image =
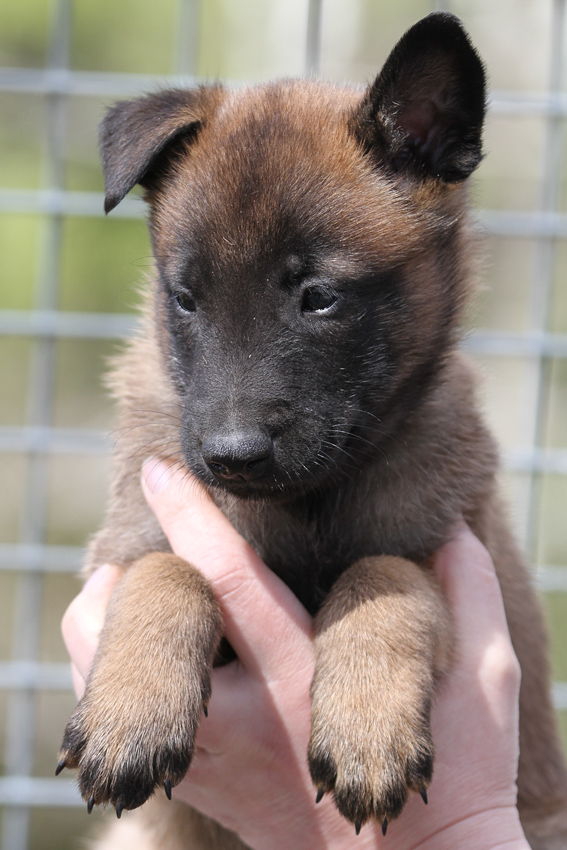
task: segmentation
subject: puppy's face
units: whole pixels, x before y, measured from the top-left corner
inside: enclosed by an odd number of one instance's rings
[[[165,93],[150,106],[154,114],[164,110],[178,132],[164,131],[162,114],[157,132],[165,133],[165,143],[154,141],[154,158],[135,179],[146,187],[151,210],[151,231],[160,280],[158,319],[162,324],[172,376],[183,405],[182,444],[188,466],[202,479],[244,497],[284,497],[311,490],[358,468],[417,405],[449,344],[463,290],[460,212],[465,169],[453,174],[459,156],[449,153],[439,104],[458,99],[453,71],[428,97],[437,105],[423,109],[423,93],[411,94],[402,123],[410,125],[409,134],[379,115],[381,92],[391,75],[388,64],[366,96],[311,82],[287,82],[234,93],[202,89],[187,103],[180,93]],[[109,159],[116,144],[117,112],[103,139]],[[387,96],[399,106],[394,84]],[[150,112],[148,98],[138,110]],[[483,85],[475,96],[483,103]]]
[[[240,495],[264,495],[312,488],[325,478],[350,469],[367,450],[367,441],[385,429],[393,396],[408,373],[424,359],[440,333],[443,311],[428,309],[435,297],[430,286],[423,316],[413,266],[425,263],[418,253],[426,234],[437,240],[434,221],[366,161],[348,128],[348,112],[332,98],[322,105],[322,90],[303,85],[229,97],[214,120],[203,129],[197,143],[180,156],[165,191],[159,190],[153,197],[154,245],[165,299],[174,373],[184,407],[182,442],[189,467],[209,483],[218,483]],[[425,264],[435,269],[435,249]]]

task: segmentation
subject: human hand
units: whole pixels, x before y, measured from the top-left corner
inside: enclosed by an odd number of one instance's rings
[[[193,480],[184,473],[147,463],[145,493],[176,553],[198,566],[211,582],[223,611],[226,636],[238,654],[238,660],[214,671],[209,717],[201,723],[194,760],[187,777],[173,793],[235,832],[254,850],[289,848],[385,848],[431,850],[508,847],[527,848],[515,806],[518,745],[517,717],[519,669],[509,641],[498,584],[488,554],[464,525],[436,557],[436,569],[453,611],[459,636],[458,659],[434,706],[432,721],[437,754],[427,809],[419,797],[413,797],[384,839],[376,825],[367,824],[355,840],[353,827],[339,816],[328,796],[317,806],[305,759],[309,733],[309,689],[314,663],[310,618],[293,594],[260,560]],[[106,604],[120,573],[109,565],[96,572],[65,614],[63,632],[74,663],[76,688],[80,694],[91,663]]]

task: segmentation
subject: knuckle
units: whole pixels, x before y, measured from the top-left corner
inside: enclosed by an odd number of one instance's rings
[[[516,693],[519,689],[521,678],[521,668],[508,636],[501,636],[493,640],[485,652],[482,672],[488,683],[502,691]]]
[[[255,584],[255,580],[246,564],[240,558],[232,557],[229,565],[225,562],[214,579],[214,587],[218,600],[236,600],[246,603],[254,593]]]

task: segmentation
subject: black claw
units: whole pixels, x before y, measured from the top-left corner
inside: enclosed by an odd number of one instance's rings
[[[425,805],[429,804],[428,803],[428,798],[427,791],[425,787],[423,787],[420,792],[421,797]]]
[[[120,819],[124,807],[122,802],[120,800],[116,805],[116,815],[118,819]]]
[[[58,764],[55,771],[55,774],[57,777],[66,766],[66,760],[64,757]]]
[[[319,788],[316,797],[316,804],[320,803],[323,797],[325,792],[323,788]]]
[[[207,706],[204,706],[203,709],[203,713],[206,719],[207,717],[208,719],[208,710]]]
[[[382,824],[382,832],[383,836],[386,836],[388,825],[388,823],[387,818],[384,818],[384,820]]]
[[[355,821],[355,834],[358,836],[360,833],[361,829],[361,825],[360,821]]]
[[[89,815],[90,815],[92,811],[95,804],[95,798],[93,793],[89,799],[87,803],[87,810]]]
[[[172,790],[171,781],[167,778],[164,782],[164,789],[167,797],[170,801],[172,798]]]

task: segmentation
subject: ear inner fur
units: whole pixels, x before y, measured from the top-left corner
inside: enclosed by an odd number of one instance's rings
[[[375,150],[381,161],[397,172],[406,170],[418,176],[432,175],[450,183],[462,181],[473,172],[482,158],[482,128],[485,111],[485,76],[482,62],[458,19],[449,13],[436,13],[425,18],[409,30],[395,47],[375,81],[368,89],[362,104],[354,116],[354,128],[364,144]]]

